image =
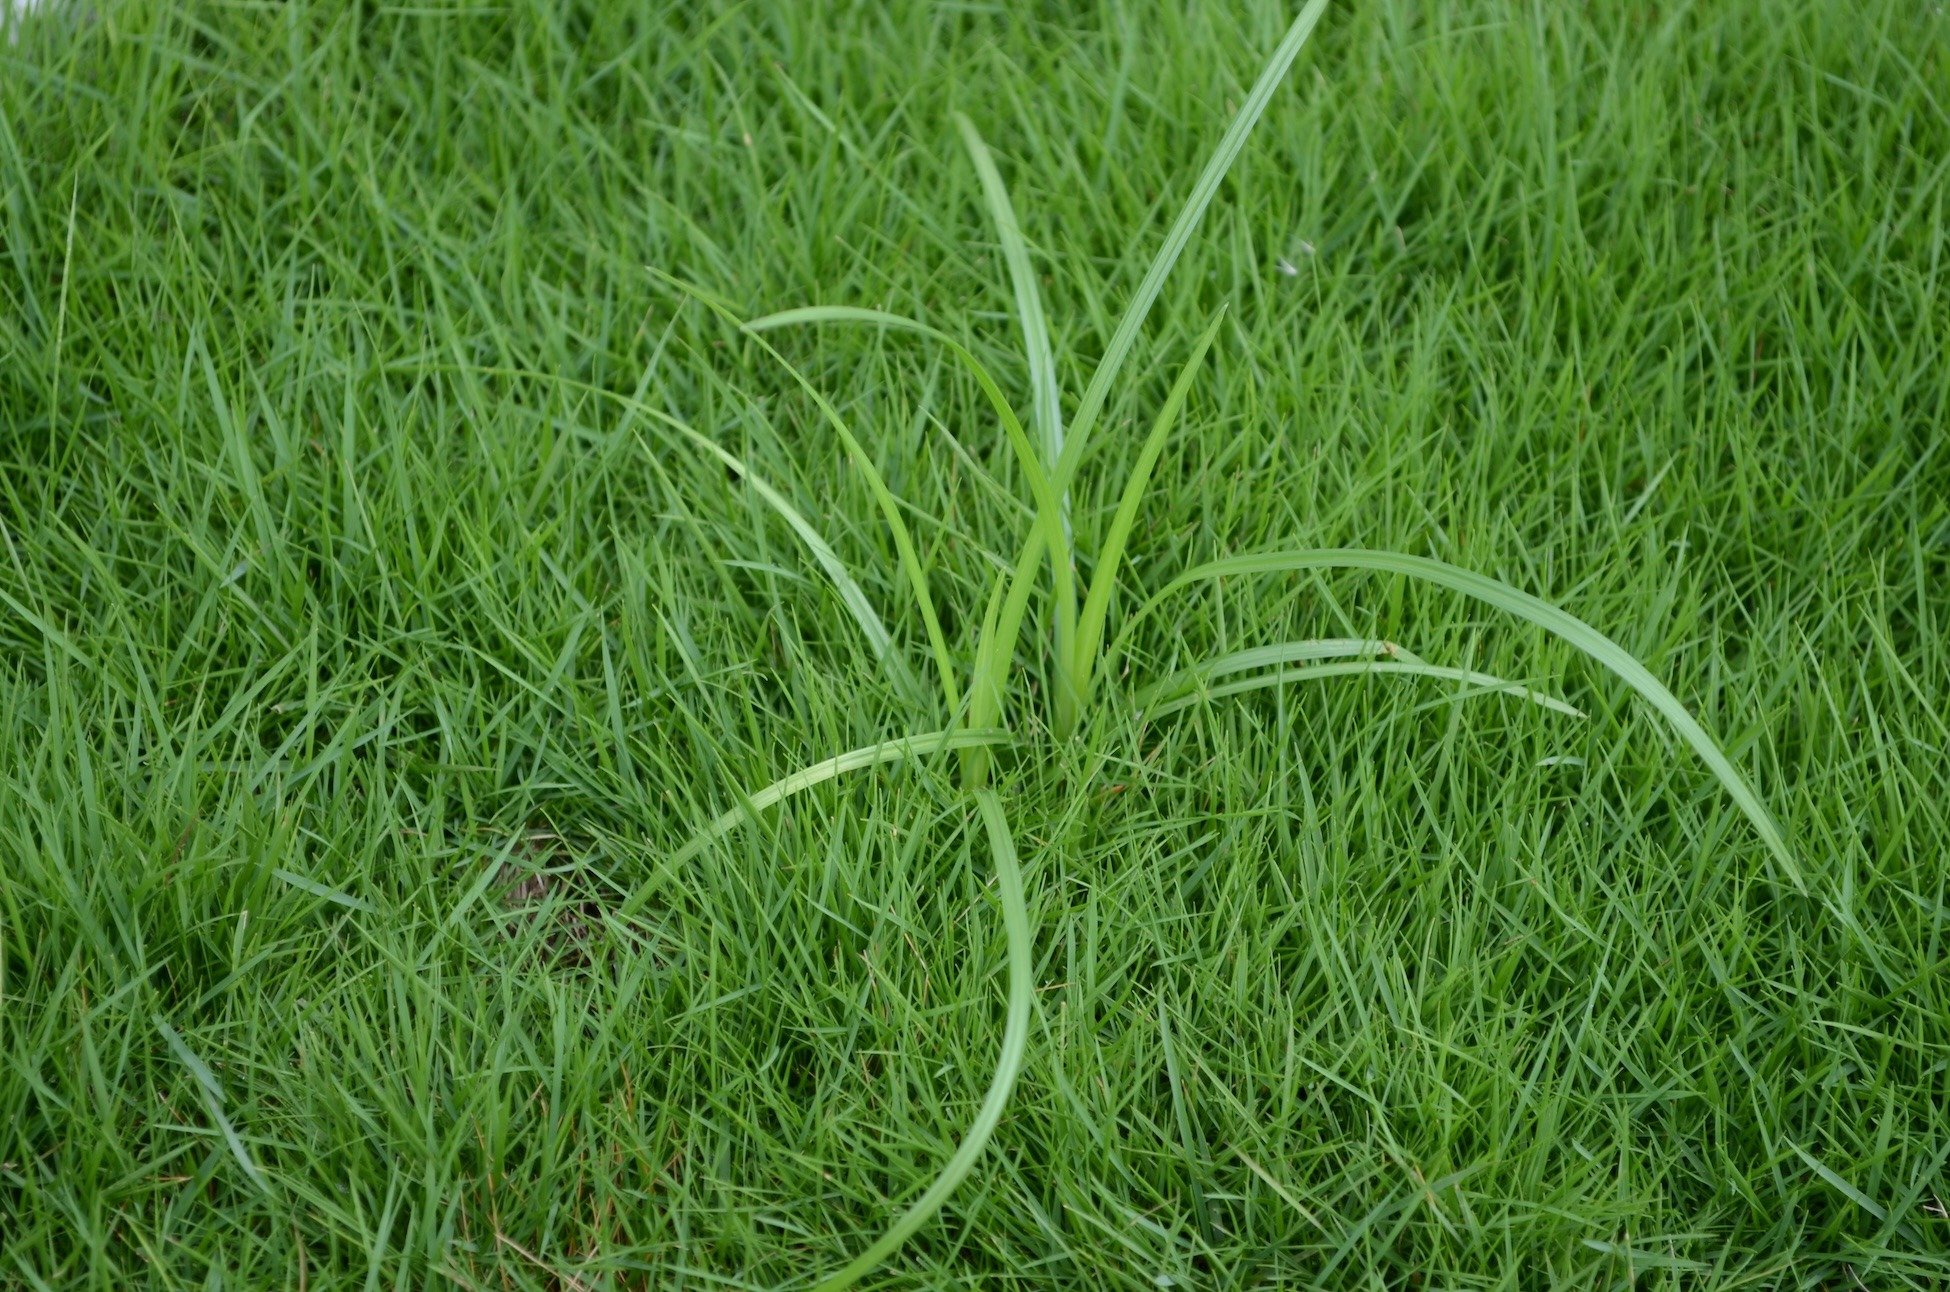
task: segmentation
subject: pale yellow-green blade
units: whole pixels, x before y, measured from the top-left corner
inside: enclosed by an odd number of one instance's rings
[[[749,794],[739,806],[727,810],[697,832],[669,858],[672,863],[684,862],[743,822],[755,820],[758,813],[795,794],[848,772],[939,752],[1008,743],[1011,738],[1005,730],[940,730],[891,740],[848,751],[799,770]]]
[[[1749,820],[1789,882],[1804,895],[1809,889],[1781,830],[1761,798],[1712,737],[1677,698],[1627,650],[1594,627],[1563,610],[1499,580],[1434,559],[1393,552],[1358,549],[1305,549],[1226,558],[1201,565],[1182,573],[1135,613],[1120,635],[1120,641],[1167,597],[1193,583],[1217,578],[1328,568],[1357,569],[1410,576],[1465,594],[1536,625],[1561,638],[1615,675],[1651,704],[1711,770],[1731,798]]]
[[[1485,692],[1509,694],[1571,717],[1584,718],[1582,711],[1561,700],[1495,676],[1471,670],[1420,663],[1385,660],[1368,660],[1359,662],[1333,662],[1286,669],[1200,689],[1159,703],[1146,711],[1146,717],[1165,717],[1207,699],[1217,699],[1290,683],[1372,675],[1413,676],[1455,681],[1481,688]]]
[[[985,825],[996,870],[1007,943],[1010,980],[1006,1016],[996,1067],[983,1101],[961,1143],[936,1178],[879,1240],[839,1271],[817,1285],[817,1292],[841,1292],[875,1269],[932,1217],[972,1170],[1001,1119],[1025,1058],[1033,990],[1033,945],[1021,872],[1005,814],[993,791],[978,790],[976,800]]]
[[[1122,317],[1084,393],[1069,427],[1061,461],[1053,474],[1058,491],[1066,490],[1111,390],[1128,357],[1150,309],[1227,173],[1280,83],[1327,8],[1327,0],[1310,0],[1286,32],[1206,165]]]

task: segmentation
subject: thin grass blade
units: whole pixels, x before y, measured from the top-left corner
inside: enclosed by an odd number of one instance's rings
[[[1112,387],[1130,353],[1150,309],[1220,185],[1270,101],[1273,94],[1327,8],[1327,0],[1310,0],[1288,29],[1209,160],[1136,291],[1084,393],[1070,427],[1061,461],[1055,473],[1058,490],[1066,490]]]
[[[900,563],[925,625],[948,713],[953,715],[961,709],[961,698],[953,663],[928,585],[926,572],[897,501],[870,457],[837,411],[809,379],[757,332],[748,329],[724,301],[684,281],[652,269],[661,280],[706,305],[727,322],[743,331],[793,378],[837,434],[878,505],[893,537]]]
[[[160,1013],[151,1015],[151,1022],[176,1057],[190,1072],[200,1089],[206,1108],[235,1159],[250,1180],[268,1196],[271,1192],[269,1182],[251,1156],[241,1137],[223,1111],[228,1095],[211,1069]]]
[[[1009,270],[1022,331],[1033,396],[1032,424],[1041,438],[1046,464],[1052,470],[1062,454],[1063,438],[1058,384],[1047,321],[1037,280],[1008,190],[980,133],[969,118],[958,111],[952,115],[978,173],[1003,256]],[[1067,522],[1069,500],[1064,499]]]
[[[678,419],[646,407],[645,412],[718,459],[743,479],[791,528],[826,573],[840,599],[868,641],[869,646],[893,676],[897,685],[910,696],[920,697],[921,685],[861,587],[833,548],[795,506],[737,456]]]
[[[798,536],[826,572],[840,598],[877,655],[884,660],[896,683],[918,699],[921,687],[905,655],[900,653],[865,593],[832,547],[790,502],[743,461],[681,419],[631,396],[561,374],[517,367],[475,368],[477,373],[508,376],[551,382],[589,395],[609,400],[682,436],[713,455],[738,474],[772,507]]]
[[[1215,339],[1226,312],[1222,305],[1197,341],[1173,385],[1128,476],[1118,506],[1105,537],[1079,619],[1074,657],[1068,662],[1074,673],[1073,687],[1081,703],[1088,705],[1109,601],[1128,539],[1157,461],[1182,408],[1203,359]]]
[[[1217,677],[1275,667],[1320,661],[1356,658],[1394,659],[1425,662],[1395,643],[1379,639],[1351,638],[1324,638],[1277,643],[1223,654],[1184,668],[1139,691],[1135,702],[1139,708],[1149,712],[1156,704],[1186,694]]]
[[[817,1292],[842,1292],[881,1264],[934,1215],[975,1166],[1002,1116],[1025,1058],[1033,983],[1033,947],[1023,882],[1007,819],[995,794],[987,789],[976,791],[976,800],[985,825],[996,869],[1007,942],[1010,981],[1005,1025],[994,1075],[974,1120],[957,1149],[935,1180],[879,1240],[834,1275],[817,1285]]]
[[[1048,472],[1022,424],[991,373],[978,357],[952,335],[908,317],[874,309],[836,306],[799,307],[754,318],[742,325],[749,332],[758,333],[790,326],[846,323],[879,327],[921,335],[948,348],[964,364],[994,409],[1021,467],[1039,510],[1060,516],[1061,508]]]
[[[744,822],[756,820],[760,812],[793,795],[848,772],[940,752],[1009,743],[1011,737],[1006,731],[992,730],[948,730],[918,734],[852,750],[803,768],[745,796],[741,805],[725,811],[694,835],[669,858],[672,865],[685,861]]]
[[[1146,711],[1148,717],[1164,717],[1208,699],[1217,699],[1296,682],[1376,675],[1418,676],[1455,681],[1482,688],[1483,691],[1513,695],[1570,717],[1585,718],[1584,712],[1559,699],[1488,674],[1465,669],[1401,661],[1369,660],[1358,662],[1338,662],[1291,668],[1198,690],[1158,704]]]
[[[1356,549],[1308,549],[1225,558],[1198,566],[1181,574],[1131,616],[1120,636],[1120,642],[1167,597],[1196,582],[1226,577],[1329,568],[1369,570],[1418,578],[1469,596],[1534,624],[1563,639],[1625,682],[1658,711],[1715,775],[1732,800],[1748,818],[1788,881],[1804,896],[1809,889],[1778,825],[1756,791],[1687,708],[1621,645],[1582,620],[1504,582],[1430,558],[1392,552]]]
[[[1011,578],[1011,583],[993,629],[985,628],[985,637],[978,654],[984,672],[971,702],[968,722],[970,727],[992,727],[1000,724],[1008,674],[1014,662],[1015,646],[1034,584],[1034,571],[1045,553],[1045,531],[1039,526],[1027,535]]]
[[[1008,573],[999,573],[992,587],[977,640],[974,664],[971,672],[969,713],[972,727],[976,712],[989,715],[981,725],[994,725],[993,716],[1001,711],[1001,690],[1007,671],[993,668],[987,656],[995,647],[997,623],[1008,585]],[[991,758],[987,747],[966,749],[962,755],[964,784],[973,788],[986,787]]]
[[[1035,501],[1040,533],[1037,551],[1061,554],[1051,560],[1054,636],[1058,666],[1055,672],[1054,702],[1057,730],[1066,732],[1074,723],[1078,700],[1073,683],[1074,674],[1067,662],[1074,653],[1077,615],[1075,579],[1065,525],[1065,506],[1015,413],[985,365],[953,336],[910,318],[878,310],[851,307],[821,306],[797,308],[755,318],[744,325],[747,331],[761,332],[787,326],[847,323],[877,326],[920,334],[945,346],[963,362],[993,407],[1018,460]],[[1006,663],[1013,654],[1015,634],[1021,623],[1021,614],[1004,621],[1010,625],[1008,648],[1000,657]],[[1025,600],[1034,584],[1018,579]],[[984,725],[989,719],[978,721],[971,711],[970,725]]]

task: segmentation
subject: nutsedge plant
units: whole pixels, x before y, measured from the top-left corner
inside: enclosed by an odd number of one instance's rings
[[[1048,323],[1026,243],[1002,175],[973,123],[958,114],[954,122],[975,168],[1011,282],[1030,386],[1030,415],[1025,425],[992,372],[956,338],[907,316],[841,305],[802,307],[740,321],[728,304],[676,279],[666,280],[738,326],[806,392],[857,468],[892,534],[903,576],[927,639],[939,696],[934,705],[856,580],[806,517],[723,448],[668,415],[644,410],[741,474],[804,542],[895,684],[933,712],[929,728],[833,756],[753,792],[696,833],[671,859],[684,862],[767,807],[845,773],[955,750],[993,856],[1008,949],[1009,983],[1005,1025],[989,1089],[955,1153],[882,1236],[819,1286],[842,1289],[877,1267],[934,1214],[974,1167],[1007,1104],[1026,1056],[1032,985],[1032,930],[1010,822],[991,782],[998,750],[1034,759],[1009,711],[1024,621],[1047,571],[1050,697],[1046,728],[1055,741],[1074,740],[1107,710],[1133,704],[1145,717],[1164,718],[1197,702],[1295,682],[1380,673],[1452,681],[1483,691],[1510,693],[1570,716],[1584,716],[1568,703],[1483,673],[1431,663],[1388,641],[1349,638],[1272,643],[1214,657],[1127,693],[1108,682],[1139,624],[1171,600],[1217,579],[1331,570],[1365,571],[1414,579],[1472,598],[1559,637],[1608,671],[1654,708],[1699,757],[1752,824],[1786,882],[1805,894],[1807,886],[1774,816],[1716,740],[1647,668],[1597,627],[1501,580],[1439,560],[1401,552],[1345,548],[1296,548],[1223,557],[1184,570],[1137,604],[1107,640],[1112,602],[1129,537],[1141,513],[1154,470],[1224,320],[1222,307],[1194,341],[1128,470],[1085,583],[1078,581],[1070,493],[1153,304],[1245,142],[1327,7],[1327,0],[1311,0],[1288,28],[1194,185],[1128,304],[1066,427]],[[1027,485],[1032,520],[1010,572],[996,579],[972,647],[972,665],[964,684],[930,591],[927,572],[895,496],[836,407],[765,338],[782,328],[858,325],[906,334],[945,348],[979,385]]]

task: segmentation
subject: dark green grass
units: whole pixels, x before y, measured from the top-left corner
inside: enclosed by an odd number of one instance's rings
[[[0,1278],[23,1286],[768,1287],[837,1269],[931,1180],[975,1112],[1002,1029],[1002,928],[983,829],[949,756],[827,783],[676,866],[671,854],[741,794],[839,751],[948,723],[872,659],[822,571],[759,493],[641,410],[696,425],[794,501],[847,564],[924,680],[926,649],[870,493],[791,379],[652,269],[698,284],[750,315],[816,301],[899,310],[963,338],[1030,407],[1006,272],[951,113],[968,112],[996,151],[1043,279],[1064,390],[1080,390],[1171,216],[1290,15],[1275,7],[768,6],[653,13],[521,3],[495,8],[115,4],[32,20],[0,63]],[[1781,885],[1748,822],[1654,715],[1566,646],[1441,591],[1375,575],[1227,579],[1146,620],[1082,738],[1049,738],[1046,624],[1031,619],[996,779],[1026,868],[1039,982],[1027,1067],[974,1175],[880,1276],[927,1286],[1466,1288],[1936,1287],[1950,1279],[1950,361],[1950,20],[1934,5],[1729,2],[1686,6],[1336,5],[1292,72],[1161,297],[1074,494],[1079,552],[1095,552],[1126,468],[1195,335],[1231,302],[1133,537],[1124,610],[1192,564],[1239,551],[1348,544],[1432,555],[1544,595],[1624,642],[1718,734],[1781,822],[1815,896]],[[912,338],[825,329],[769,337],[837,403],[902,501],[960,664],[1030,521],[1022,481],[973,382]],[[1131,690],[1221,651],[1321,635],[1373,637],[1566,696],[1588,719],[1398,676],[1312,682],[1136,720]]]

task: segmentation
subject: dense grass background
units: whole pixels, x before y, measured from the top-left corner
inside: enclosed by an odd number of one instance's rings
[[[1029,404],[1004,272],[949,112],[969,111],[997,150],[1042,270],[1067,388],[1077,391],[1175,207],[1289,15],[1255,5],[508,5],[108,3],[28,19],[0,74],[0,1280],[31,1287],[769,1286],[833,1268],[932,1176],[980,1097],[999,1029],[1001,936],[979,828],[947,762],[835,782],[678,868],[664,860],[698,822],[796,766],[948,717],[890,687],[800,543],[750,488],[641,415],[648,404],[718,438],[812,517],[919,659],[922,644],[869,496],[802,394],[755,350],[646,270],[688,277],[752,313],[817,301],[909,311],[967,339]],[[1735,808],[1644,708],[1562,646],[1447,595],[1372,576],[1228,583],[1151,622],[1089,731],[1067,748],[1040,737],[1043,654],[1027,636],[1002,787],[1028,869],[1041,981],[1028,1069],[972,1180],[888,1268],[925,1286],[1509,1288],[1935,1287],[1950,1279],[1950,601],[1949,16],[1916,1],[1336,5],[1274,104],[1162,299],[1077,499],[1086,557],[1170,371],[1221,300],[1233,307],[1135,538],[1133,590],[1228,550],[1351,543],[1439,555],[1553,598],[1634,648],[1722,736],[1789,830],[1815,893],[1785,889]],[[853,420],[906,505],[958,650],[1027,523],[1015,470],[971,382],[916,341],[831,330],[779,339]],[[1310,635],[1370,635],[1566,693],[1590,720],[1392,677],[1292,687],[1140,724],[1125,697],[1142,680],[1215,651]]]

